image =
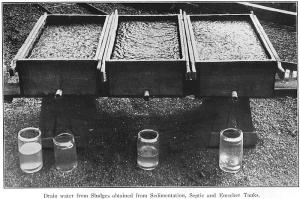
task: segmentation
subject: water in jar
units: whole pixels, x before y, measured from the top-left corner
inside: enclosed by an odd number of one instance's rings
[[[56,167],[59,171],[63,171],[66,172],[71,171],[75,168],[77,167],[77,157],[76,148],[74,144],[72,143],[68,144],[70,145],[57,147],[55,149],[55,163]]]
[[[40,170],[41,169],[43,165],[42,154],[42,147],[40,143],[34,142],[30,142],[22,145],[19,149],[20,167],[24,172],[29,173],[33,173]]]
[[[243,139],[242,132],[240,136],[239,136],[234,132],[228,132],[230,133],[226,135],[230,137],[222,136],[221,134],[220,144],[219,161],[219,165],[222,170],[227,172],[234,173],[238,172],[242,165],[243,153]]]
[[[144,145],[139,148],[138,151],[137,163],[140,168],[147,170],[152,170],[157,166],[159,161],[158,150],[156,147],[149,145]]]

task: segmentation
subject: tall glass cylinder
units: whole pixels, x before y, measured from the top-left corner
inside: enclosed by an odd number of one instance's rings
[[[77,155],[75,141],[74,136],[70,133],[61,133],[53,138],[54,146],[54,152],[56,169],[63,172],[69,172],[76,168],[77,166]]]
[[[138,133],[137,148],[137,165],[142,169],[147,170],[151,170],[155,169],[158,165],[159,161],[159,136],[158,132],[150,129],[147,129],[143,130]]]
[[[226,172],[234,173],[238,172],[242,165],[243,153],[243,133],[241,130],[234,128],[227,128],[229,129],[222,130],[220,133],[220,137],[219,156],[219,165],[222,170]]]
[[[23,129],[18,132],[18,146],[19,156],[20,166],[21,170],[27,173],[33,173],[39,171],[43,166],[42,152],[41,135],[41,131],[37,128],[29,127],[24,129]]]

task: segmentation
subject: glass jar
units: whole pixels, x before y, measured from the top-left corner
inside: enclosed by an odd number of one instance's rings
[[[159,161],[159,136],[158,132],[150,129],[147,129],[143,130],[138,133],[137,148],[137,164],[139,168],[146,170],[151,170],[155,169],[158,165]]]
[[[222,170],[226,172],[234,173],[238,172],[242,165],[243,153],[243,133],[241,130],[234,128],[228,128],[226,129],[221,131],[220,134],[219,158],[219,165]]]
[[[28,127],[23,129],[18,132],[18,146],[19,156],[20,166],[21,170],[27,173],[33,173],[39,171],[43,166],[42,150],[41,135],[41,131],[37,128],[32,127]]]
[[[70,133],[61,133],[53,138],[54,148],[54,152],[56,169],[63,172],[69,172],[76,168],[77,166],[77,155],[75,141],[74,136]]]

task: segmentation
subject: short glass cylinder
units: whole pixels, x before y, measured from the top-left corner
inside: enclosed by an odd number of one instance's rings
[[[226,172],[234,173],[238,172],[242,165],[243,153],[243,133],[241,130],[234,128],[227,128],[229,129],[222,130],[220,133],[219,157],[219,165],[220,169]]]
[[[137,148],[137,164],[139,168],[146,170],[151,170],[155,169],[158,165],[159,161],[159,134],[157,131],[149,129],[144,129],[138,133]]]
[[[42,150],[41,135],[41,131],[37,128],[32,127],[28,127],[23,129],[18,132],[18,146],[19,156],[20,166],[21,170],[25,172],[26,173],[33,173],[39,171],[43,166]]]
[[[69,172],[76,168],[77,166],[77,155],[75,141],[74,136],[70,133],[65,132],[67,133],[62,133],[58,135],[53,138],[54,147],[55,165],[57,170],[64,172]]]

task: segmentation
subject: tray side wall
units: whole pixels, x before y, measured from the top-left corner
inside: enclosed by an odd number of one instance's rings
[[[109,89],[111,96],[143,96],[146,89],[150,91],[150,96],[183,96],[183,83],[185,71],[185,61],[119,61],[107,61],[107,66]]]
[[[58,88],[63,90],[63,95],[97,95],[97,89],[96,87],[97,83],[97,72],[96,67],[98,62],[95,60],[18,60],[18,70],[20,77],[21,95],[30,96],[40,96],[54,94]]]
[[[196,88],[196,94],[202,96],[231,96],[231,91],[237,91],[239,96],[260,97],[268,97],[273,96],[274,92],[274,87],[276,68],[276,61],[253,61],[249,62],[196,62],[197,77],[198,77]]]
[[[65,25],[75,23],[99,23],[104,24],[107,15],[99,16],[101,15],[87,15],[69,14],[71,15],[65,14],[52,14],[47,16],[47,22],[46,20],[47,25]]]

